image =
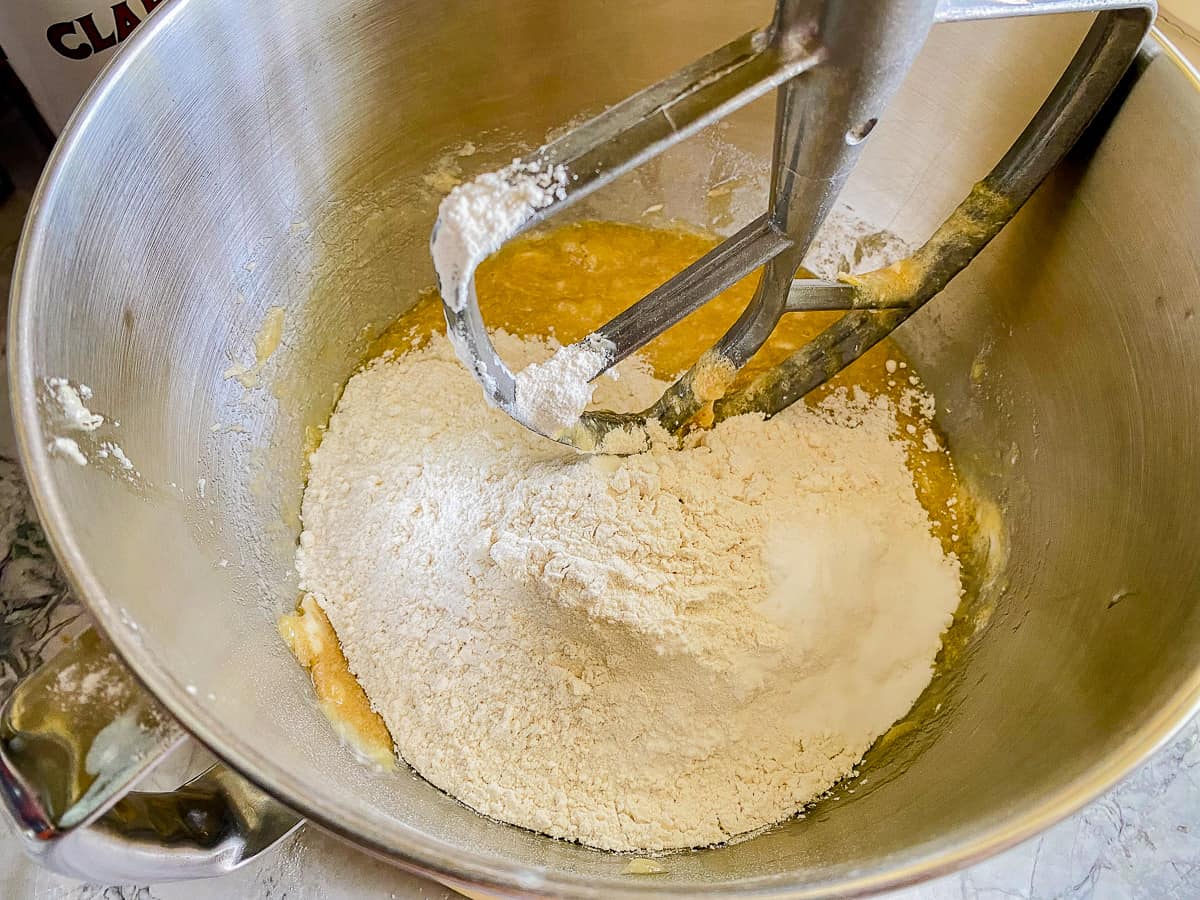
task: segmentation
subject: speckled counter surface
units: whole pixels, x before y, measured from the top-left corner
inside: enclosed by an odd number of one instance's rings
[[[921,900],[1027,898],[1200,898],[1200,718],[1189,723],[1177,737],[1114,790],[1034,840],[958,874],[888,896],[890,900]],[[447,889],[380,863],[309,826],[260,860],[220,879],[170,884],[113,886],[79,883],[39,869],[26,858],[7,824],[0,826],[0,900],[225,900],[229,898],[262,898],[266,900],[397,900],[458,897]],[[0,374],[0,697],[72,634],[86,626],[86,617],[66,586],[42,536],[16,460],[7,401],[7,378]],[[37,159],[16,159],[12,141],[0,154],[24,190],[0,207],[0,298],[6,298],[16,236],[38,163]],[[186,746],[179,751],[181,767],[202,749]],[[1189,41],[1183,31],[1167,26],[1168,36],[1184,45]]]

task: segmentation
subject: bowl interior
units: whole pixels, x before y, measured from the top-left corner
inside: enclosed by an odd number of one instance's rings
[[[13,380],[24,456],[50,536],[81,593],[129,662],[181,720],[228,760],[305,814],[383,854],[466,880],[609,897],[621,891],[819,890],[907,878],[1030,833],[1109,784],[1181,722],[1196,698],[1200,616],[1191,594],[1200,574],[1194,522],[1200,487],[1187,464],[1197,453],[1200,254],[1200,122],[1196,86],[1168,55],[1149,56],[1116,115],[1102,123],[980,260],[899,335],[939,399],[939,419],[966,477],[1004,521],[992,557],[1006,563],[968,611],[973,635],[959,663],[939,679],[926,725],[869,756],[858,785],[797,820],[737,845],[671,857],[653,883],[621,876],[626,861],[485,820],[409,773],[377,774],[357,762],[318,713],[309,682],[276,635],[274,619],[297,599],[293,565],[307,428],[322,425],[369,342],[432,283],[427,237],[445,178],[491,169],[583,113],[596,111],[770,17],[767,3],[634,3],[471,0],[465,5],[384,0],[346,7],[296,0],[268,4],[174,0],[133,40],[75,120],[43,185],[22,251],[15,293]],[[918,243],[1006,148],[1054,81],[1087,26],[1086,16],[940,26],[870,144],[843,201],[872,226]],[[770,100],[758,103],[602,193],[585,212],[627,219],[660,201],[668,214],[703,225],[714,222],[706,187],[735,173],[743,177],[723,226],[738,226],[760,211],[772,115]],[[51,375],[90,385],[106,426],[80,439],[85,467],[46,452],[63,425],[44,393]],[[229,370],[255,362],[254,336],[275,308],[283,309],[282,341],[247,388]],[[137,475],[98,453],[104,440],[120,444]]]

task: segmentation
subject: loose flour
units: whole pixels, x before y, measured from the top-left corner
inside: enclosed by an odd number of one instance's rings
[[[487,404],[444,337],[436,336],[422,349],[374,363],[349,381],[321,446],[312,456],[297,563],[303,585],[332,621],[350,666],[388,727],[400,755],[430,781],[484,814],[559,837],[614,850],[653,850],[715,843],[785,818],[851,771],[872,740],[905,714],[930,677],[932,662],[961,594],[958,563],[944,553],[914,492],[890,401],[841,391],[812,408],[800,403],[769,421],[744,416],[694,436],[683,450],[660,448],[626,458],[581,456],[529,432]],[[596,403],[620,409],[644,407],[666,386],[634,360],[597,385]],[[503,357],[520,366],[546,361],[552,347],[499,333],[495,344]]]
[[[544,168],[535,162],[525,163],[515,159],[511,165],[499,171],[486,173],[467,183],[455,186],[440,204],[437,227],[431,241],[431,252],[443,295],[453,308],[462,309],[469,302],[468,291],[475,268],[530,221],[538,211],[565,197],[568,174],[562,166]]]

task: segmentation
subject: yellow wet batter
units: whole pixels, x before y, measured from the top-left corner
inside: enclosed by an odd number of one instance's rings
[[[477,269],[475,286],[487,325],[523,336],[552,335],[564,344],[579,340],[712,248],[717,240],[697,232],[590,221],[527,234],[511,242]],[[918,375],[896,344],[887,339],[807,400],[813,403],[830,390],[852,387],[892,399],[897,410],[897,438],[904,440],[917,494],[934,524],[934,531],[947,553],[965,554],[970,500],[960,487],[951,458],[930,420],[913,408],[912,395]],[[297,658],[311,673],[322,707],[341,733],[367,757],[379,763],[391,763],[391,738],[347,665],[328,620],[315,602],[304,597],[296,612],[281,618],[279,628]],[[641,350],[660,377],[669,378],[685,370],[728,329],[752,296],[758,274],[745,278]],[[371,345],[367,361],[390,351],[400,353],[419,345],[431,334],[445,328],[437,292],[430,290]],[[739,377],[744,378],[776,364],[842,315],[835,312],[785,315],[769,341]]]

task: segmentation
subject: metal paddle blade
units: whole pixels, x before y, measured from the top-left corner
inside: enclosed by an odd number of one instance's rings
[[[1135,58],[1157,10],[1153,2],[1038,0],[1018,6],[973,0],[779,0],[769,27],[741,37],[665,80],[629,98],[509,167],[456,189],[444,203],[433,237],[434,256],[456,240],[475,249],[463,266],[437,266],[449,337],[491,401],[532,430],[585,451],[631,452],[648,445],[651,422],[669,434],[750,411],[772,416],[841,371],[941,291],[1003,228],[1078,139]],[[755,294],[732,327],[648,409],[634,412],[588,411],[561,423],[536,416],[536,386],[515,376],[495,352],[475,299],[474,267],[505,241],[772,89],[778,94],[768,211],[585,338],[560,352],[563,361],[587,358],[584,376],[594,378],[696,310],[747,274],[763,270]],[[1063,12],[1098,13],[1091,29],[1053,90],[1005,156],[914,254],[883,269],[853,276],[838,272],[836,279],[795,279],[801,261],[856,162],[866,139],[937,22]],[[783,315],[816,310],[845,310],[847,314],[772,370],[733,391],[736,374],[765,343]],[[486,240],[462,230],[463,199],[488,178],[504,214]]]

